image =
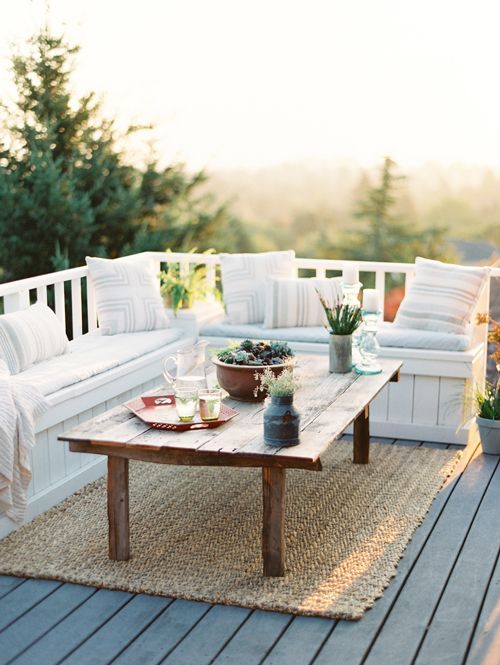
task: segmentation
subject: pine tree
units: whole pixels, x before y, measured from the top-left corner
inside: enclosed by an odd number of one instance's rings
[[[444,240],[446,229],[439,227],[421,230],[415,224],[400,218],[397,212],[398,196],[398,186],[405,177],[396,173],[397,165],[390,157],[386,157],[382,166],[379,184],[369,189],[363,199],[359,202],[353,217],[360,222],[359,226],[348,233],[344,238],[338,255],[345,259],[397,262],[413,262],[417,255],[421,254],[430,258],[439,258],[446,254],[446,248]]]
[[[27,53],[13,56],[12,69],[17,96],[14,107],[3,105],[5,120],[0,142],[0,271],[2,280],[17,279],[81,264],[87,254],[113,257],[139,249],[164,249],[167,245],[178,251],[194,245],[212,246],[217,238],[226,240],[224,250],[242,249],[249,244],[240,222],[229,214],[224,206],[218,206],[206,195],[197,195],[198,189],[206,178],[202,172],[189,176],[181,163],[160,169],[153,156],[143,169],[130,164],[120,146],[130,134],[142,128],[130,127],[124,135],[117,132],[113,121],[102,117],[100,106],[93,92],[77,99],[71,92],[70,84],[78,48],[67,43],[63,36],[56,36],[44,29],[30,40]]]

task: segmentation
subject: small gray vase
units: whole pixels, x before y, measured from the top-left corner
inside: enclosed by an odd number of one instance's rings
[[[330,333],[329,338],[329,369],[330,373],[347,373],[352,371],[352,335],[338,335]]]
[[[293,396],[282,396],[284,397],[271,396],[271,402],[264,414],[264,440],[265,444],[275,447],[288,447],[296,445],[300,442],[299,437],[300,415],[293,405]]]

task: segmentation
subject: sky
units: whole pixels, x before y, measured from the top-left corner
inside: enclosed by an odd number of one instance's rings
[[[51,0],[49,24],[56,31],[62,30],[82,47],[74,81],[77,92],[92,90],[104,97],[106,112],[127,122],[154,122],[159,156],[166,161],[181,159],[194,168],[227,169],[255,168],[288,162],[348,162],[370,167],[388,153],[406,168],[429,162],[500,167],[500,86],[498,82],[500,3],[492,0],[251,0]],[[21,43],[45,22],[44,0],[0,0],[0,99],[12,97],[7,63],[12,43]]]

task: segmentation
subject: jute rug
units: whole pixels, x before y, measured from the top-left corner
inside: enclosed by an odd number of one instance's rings
[[[396,566],[411,537],[459,457],[448,450],[400,447],[383,444],[372,444],[370,465],[352,465],[352,443],[338,442],[330,447],[322,472],[289,471],[287,475],[286,558],[287,568],[285,578],[262,578],[261,573],[261,469],[173,467],[131,462],[131,559],[125,563],[108,561],[105,480],[97,481],[0,542],[0,573],[54,579],[101,587],[332,618],[359,619],[367,608],[372,606],[396,572]]]

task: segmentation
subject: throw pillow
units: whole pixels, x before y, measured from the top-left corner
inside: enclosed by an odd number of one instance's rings
[[[64,354],[68,351],[68,339],[63,326],[52,310],[46,305],[42,303],[36,303],[28,308],[0,316],[0,356],[6,363],[11,374],[18,374],[33,364]]]
[[[104,335],[110,335],[161,329],[168,327],[169,323],[160,294],[160,287],[158,279],[149,265],[145,265],[137,261],[114,260],[86,257],[90,279],[94,289],[97,314],[100,332]]]
[[[267,280],[272,277],[287,278],[293,278],[296,274],[295,261],[295,252],[291,251],[272,252],[251,254],[220,254],[222,287],[224,301],[229,322],[233,324],[241,324],[263,322],[265,309],[265,292]]]
[[[467,329],[477,301],[489,275],[489,267],[472,267],[449,264],[417,257],[415,277],[397,312],[394,325],[400,327],[458,334],[462,335],[467,334]]]
[[[341,278],[297,278],[288,280],[278,279],[271,279],[266,286],[266,302],[264,328],[279,328],[313,326],[326,325],[326,316],[317,294],[318,290],[331,307],[342,302],[342,287]]]

